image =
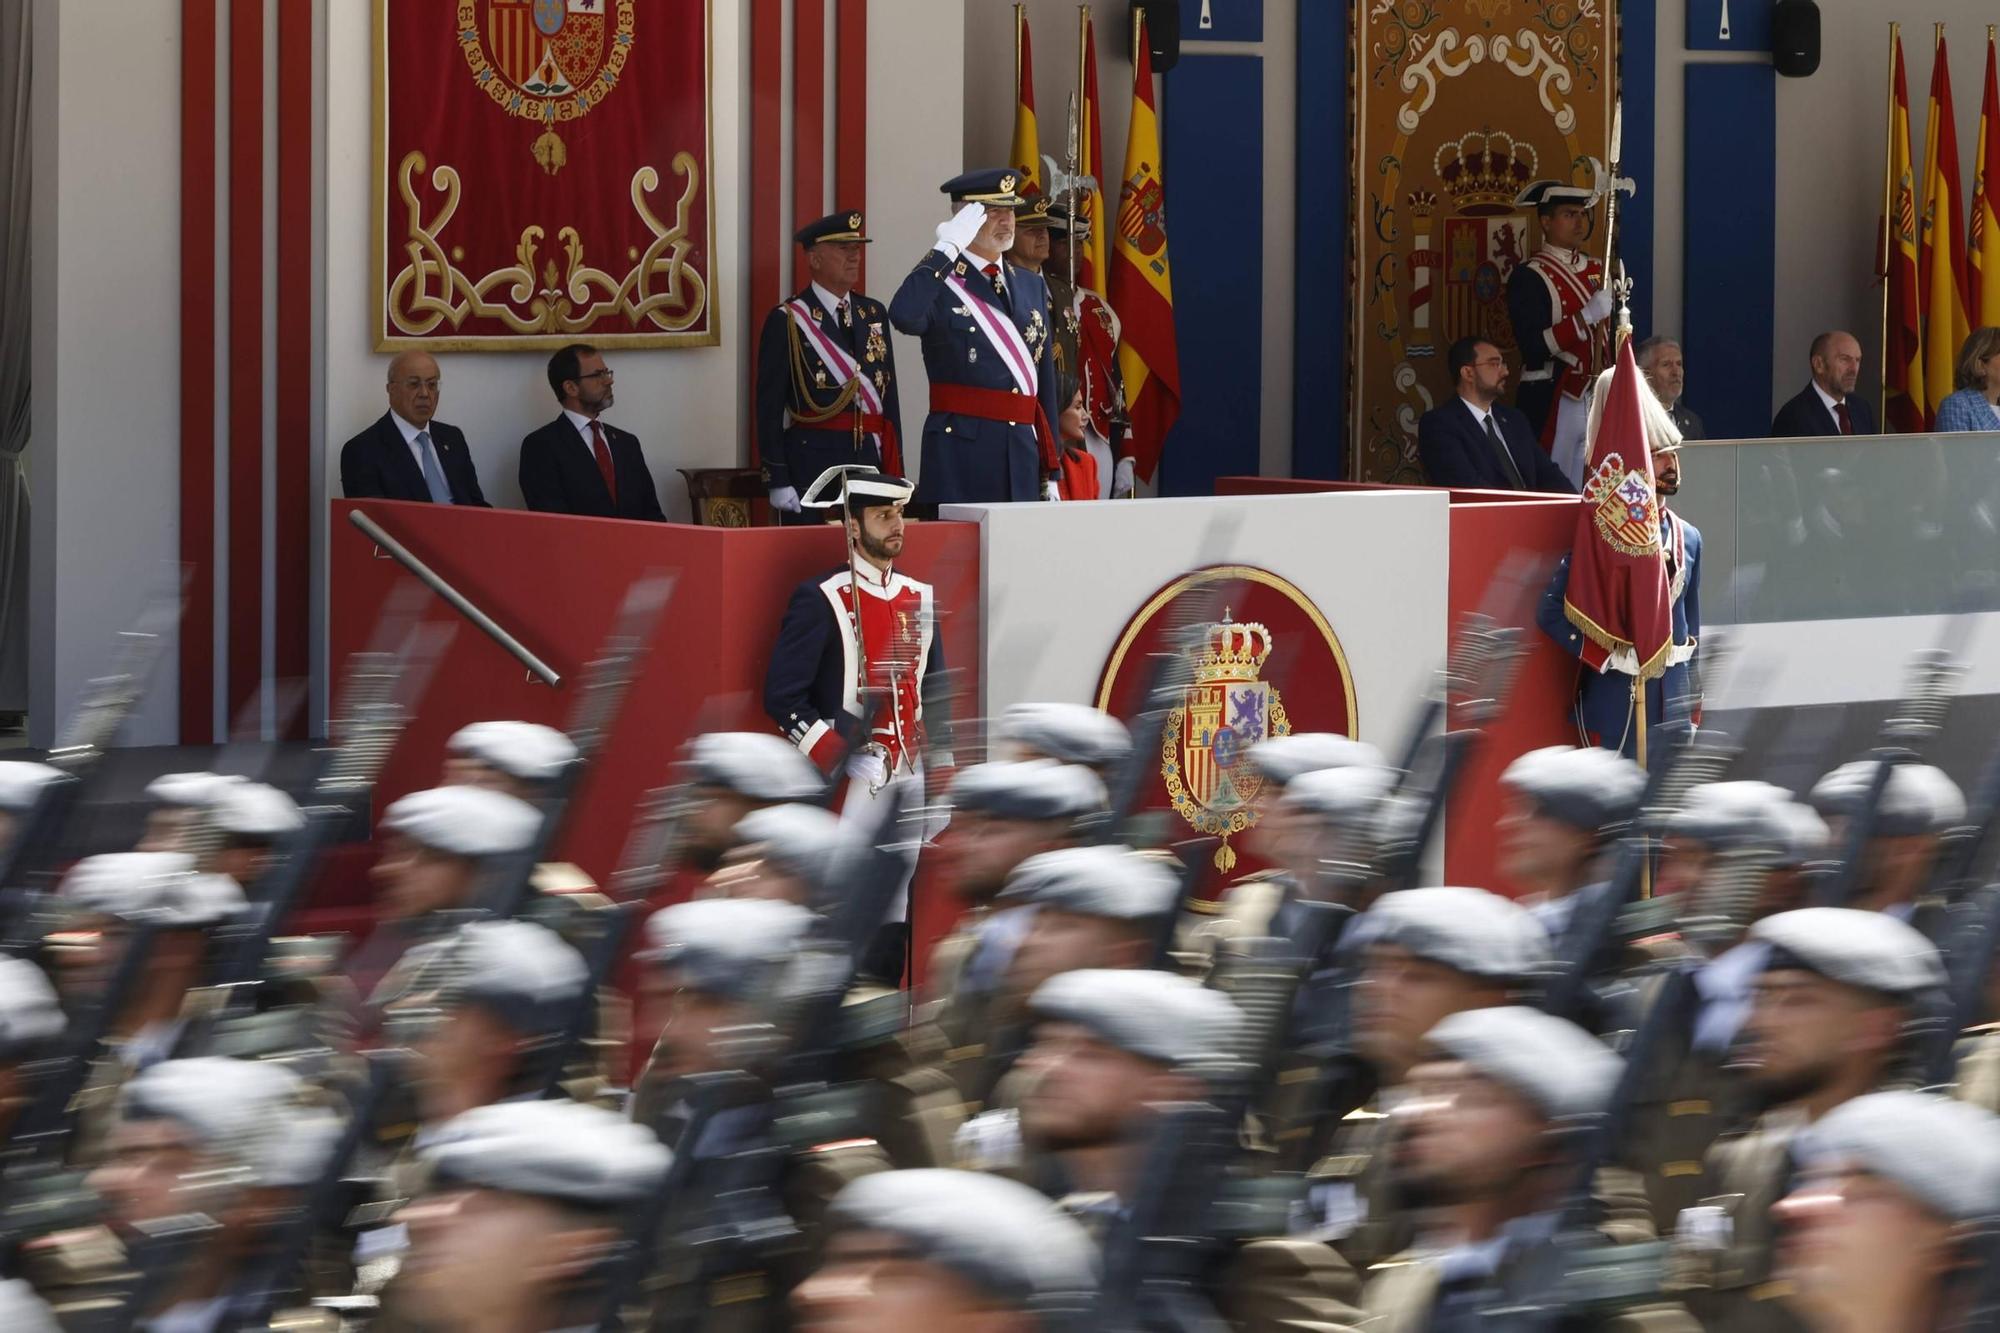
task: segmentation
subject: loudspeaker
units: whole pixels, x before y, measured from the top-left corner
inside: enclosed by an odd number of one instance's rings
[[[1178,61],[1181,29],[1179,0],[1134,0],[1131,7],[1132,15],[1144,11],[1153,70],[1157,75],[1172,69]],[[1127,33],[1131,33],[1133,20],[1128,14]],[[1133,54],[1136,63],[1136,50]]]
[[[1814,0],[1778,0],[1772,9],[1771,30],[1773,63],[1779,75],[1793,78],[1810,76],[1818,69],[1821,58],[1821,16]]]

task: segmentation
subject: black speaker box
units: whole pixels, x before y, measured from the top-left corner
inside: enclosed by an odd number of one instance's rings
[[[1180,0],[1133,0],[1132,12],[1145,15],[1153,71],[1157,74],[1171,70],[1177,63],[1180,50],[1181,12]],[[1127,32],[1131,31],[1132,21],[1128,15]]]
[[[1771,30],[1773,63],[1779,75],[1793,78],[1810,76],[1818,69],[1821,59],[1821,15],[1814,0],[1778,0],[1772,9]]]

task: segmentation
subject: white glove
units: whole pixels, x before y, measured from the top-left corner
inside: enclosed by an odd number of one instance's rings
[[[1604,321],[1613,312],[1613,298],[1609,290],[1599,290],[1585,304],[1581,313],[1585,323],[1593,326]]]
[[[1111,498],[1131,498],[1135,492],[1135,460],[1129,456],[1117,460],[1110,492]]]
[[[887,783],[888,772],[884,758],[880,753],[870,750],[859,750],[850,755],[846,765],[846,773],[851,783],[864,785],[872,790],[878,790]]]
[[[772,489],[768,494],[770,506],[775,510],[797,514],[803,511],[798,491],[793,486],[783,486]]]
[[[1050,480],[1045,480],[1043,490],[1043,500],[1050,502],[1059,502],[1061,498],[1058,481]]]
[[[937,243],[934,248],[954,260],[976,238],[984,225],[986,209],[982,203],[967,203],[959,212],[936,228]]]

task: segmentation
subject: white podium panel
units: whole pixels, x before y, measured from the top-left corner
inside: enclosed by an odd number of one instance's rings
[[[945,507],[941,517],[979,522],[982,532],[982,626],[981,715],[991,718],[1016,702],[1050,700],[1096,703],[1108,664],[1147,605],[1176,580],[1202,566],[1247,566],[1247,578],[1271,587],[1288,583],[1318,614],[1303,621],[1332,634],[1348,679],[1315,666],[1287,677],[1284,690],[1292,717],[1306,719],[1317,702],[1338,709],[1340,701],[1309,696],[1351,690],[1352,734],[1381,746],[1394,747],[1445,652],[1447,640],[1448,500],[1444,491],[1405,491]]]

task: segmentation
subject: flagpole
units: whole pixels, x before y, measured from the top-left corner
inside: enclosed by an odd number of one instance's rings
[[[1890,293],[1895,219],[1890,215],[1893,204],[1893,182],[1891,178],[1895,154],[1896,114],[1895,85],[1896,56],[1899,44],[1900,23],[1890,21],[1891,39],[1887,78],[1885,150],[1883,181],[1882,240],[1881,354],[1882,362],[1881,383],[1879,387],[1878,421],[1886,424],[1890,358],[1888,334]]]

